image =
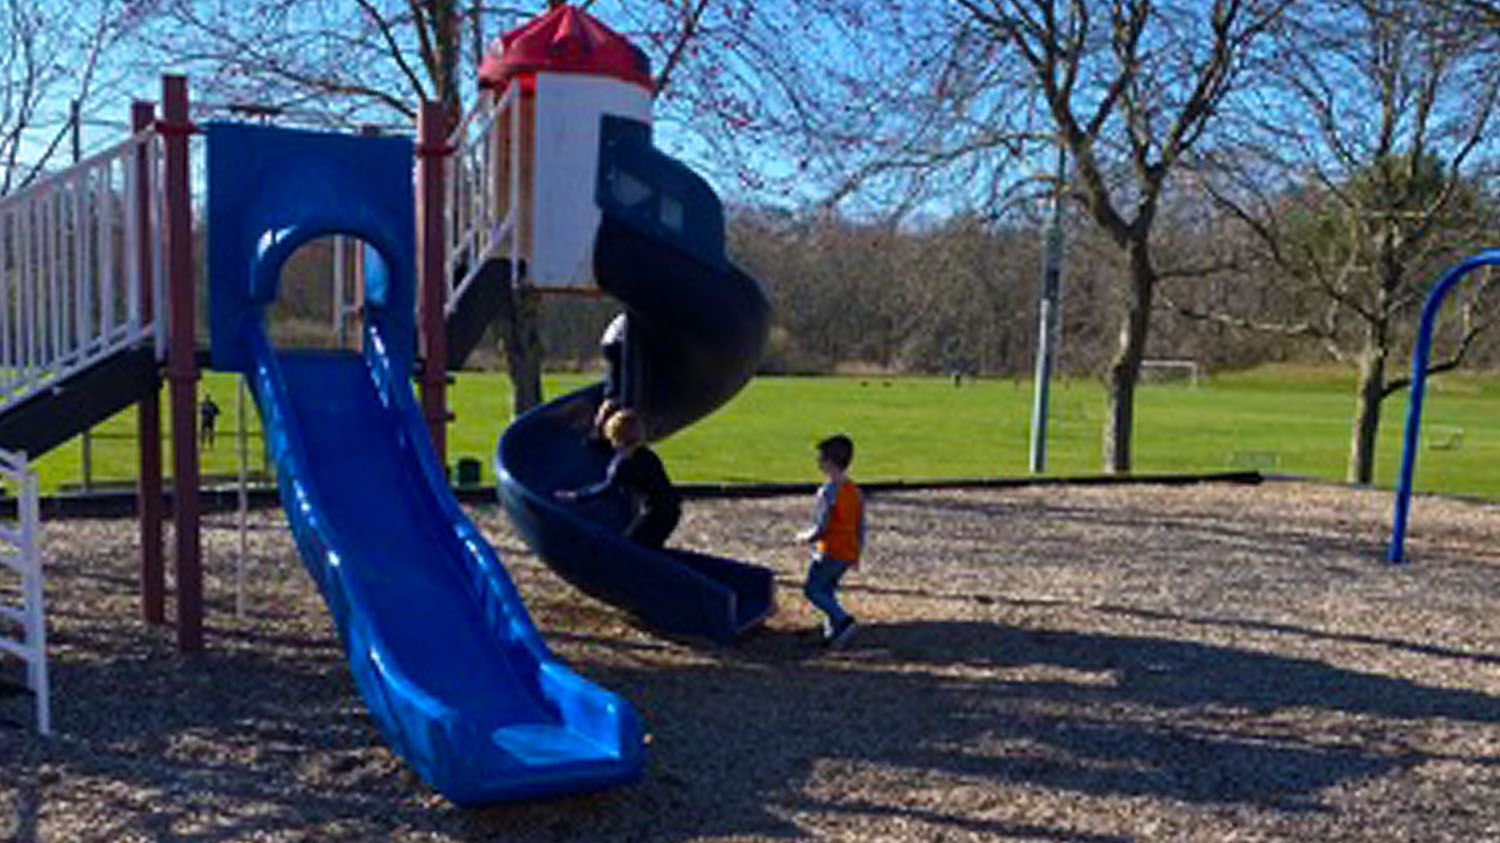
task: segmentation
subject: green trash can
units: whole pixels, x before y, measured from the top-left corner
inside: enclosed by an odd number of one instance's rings
[[[457,486],[462,487],[474,487],[479,485],[481,480],[481,461],[470,456],[457,460]]]

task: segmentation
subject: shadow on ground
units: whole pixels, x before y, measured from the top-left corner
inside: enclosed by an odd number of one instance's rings
[[[988,822],[957,806],[952,812],[851,799],[814,799],[805,787],[822,761],[843,761],[952,776],[954,781],[1038,787],[1103,797],[1125,796],[1296,813],[1320,810],[1320,792],[1339,783],[1375,777],[1433,759],[1381,738],[1399,735],[1404,721],[1425,720],[1487,724],[1500,723],[1500,700],[1482,694],[1423,686],[1405,680],[1341,669],[1317,662],[1194,642],[1071,632],[1031,632],[983,622],[919,622],[866,628],[850,652],[824,655],[800,635],[768,631],[716,664],[691,669],[633,670],[605,666],[590,673],[636,702],[656,736],[648,782],[579,814],[546,806],[502,806],[472,815],[475,831],[515,833],[543,821],[556,833],[585,834],[637,800],[649,800],[662,820],[648,831],[651,840],[685,839],[701,835],[797,836],[805,832],[784,817],[801,811],[871,818],[899,814],[937,829],[1073,841],[1117,839],[1073,830]],[[1301,733],[1276,727],[1277,717],[1293,715],[1362,724],[1358,734]],[[836,768],[816,791],[838,789]],[[677,747],[711,747],[707,755],[689,756]],[[693,805],[715,805],[701,817],[691,815]],[[589,639],[589,646],[612,648],[617,642]]]
[[[597,794],[463,812],[437,800],[384,749],[332,645],[264,633],[222,633],[223,651],[188,661],[148,653],[82,663],[63,658],[54,663],[54,681],[68,695],[53,742],[0,731],[0,794],[11,793],[14,840],[42,840],[49,803],[81,781],[127,780],[129,788],[92,787],[89,810],[108,820],[89,841],[128,838],[214,841],[316,832],[316,839],[379,839],[424,832],[477,840],[684,840],[701,836],[802,837],[806,818],[853,827],[896,817],[934,831],[1090,843],[1129,839],[1077,829],[987,819],[975,806],[905,799],[903,788],[975,782],[1002,801],[1005,787],[1042,788],[1094,797],[1142,797],[1209,806],[1243,806],[1292,814],[1321,810],[1320,793],[1333,785],[1379,776],[1433,759],[1405,748],[1400,735],[1416,720],[1454,726],[1500,724],[1500,700],[1479,693],[1438,688],[1307,660],[1189,641],[1066,631],[1031,631],[978,621],[931,621],[869,627],[845,653],[826,654],[802,634],[771,628],[733,650],[705,650],[679,667],[670,644],[557,635],[582,671],[636,704],[653,735],[648,774],[639,785]],[[892,770],[894,785],[874,795],[839,790],[840,764],[872,765]],[[1359,729],[1288,728],[1287,720]]]

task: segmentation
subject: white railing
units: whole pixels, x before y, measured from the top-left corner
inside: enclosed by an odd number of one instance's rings
[[[0,198],[0,412],[105,357],[151,339],[160,357],[165,348],[162,238],[163,196],[158,178],[160,154],[158,137],[148,130],[25,189]],[[141,272],[150,272],[153,281],[152,312],[142,312]],[[147,183],[142,185],[137,163],[145,155]],[[142,220],[138,204],[144,196],[147,214]]]
[[[51,733],[50,690],[47,666],[43,577],[39,544],[39,493],[37,475],[28,465],[25,455],[0,451],[0,478],[5,486],[16,493],[16,522],[0,526],[0,567],[20,576],[20,608],[0,602],[0,653],[7,653],[24,661],[27,668],[27,685],[35,702],[38,731],[45,736]],[[19,638],[10,637],[9,629],[18,626],[22,630]]]
[[[520,254],[519,195],[521,114],[519,85],[511,85],[504,96],[497,101],[485,93],[450,136],[448,145],[455,151],[446,158],[444,207],[446,217],[445,272],[448,282],[446,310],[451,312],[464,292],[477,276],[483,263],[493,257],[504,255],[512,258],[513,274],[516,258]],[[493,136],[501,120],[510,120],[510,139],[506,211],[503,218],[494,191],[500,149]]]
[[[361,315],[360,299],[363,294],[361,242],[358,238],[345,235],[334,235],[333,240],[333,278],[332,327],[337,348],[350,348],[350,323]],[[358,348],[357,342],[352,347]]]

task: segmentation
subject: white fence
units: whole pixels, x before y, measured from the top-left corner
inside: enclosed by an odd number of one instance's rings
[[[520,253],[520,153],[521,115],[519,85],[512,85],[498,101],[486,93],[460,123],[448,140],[454,152],[447,157],[445,209],[446,220],[445,271],[448,282],[446,310],[451,312],[486,260],[503,255],[516,260]],[[510,120],[508,182],[503,188],[508,194],[504,219],[494,193],[497,157],[505,152],[493,136],[502,120]]]
[[[15,492],[17,500],[17,517],[14,524],[0,525],[0,567],[20,577],[20,606],[16,607],[0,599],[0,653],[7,653],[24,661],[27,669],[27,686],[34,696],[38,731],[45,736],[51,733],[50,694],[47,664],[42,565],[39,544],[39,493],[37,475],[29,466],[24,455],[0,451],[0,477],[7,488]],[[22,630],[19,638],[9,637],[9,630],[15,626]]]
[[[0,412],[114,352],[154,339],[159,357],[165,349],[162,237],[162,193],[158,177],[159,141],[149,130],[27,188],[0,199]],[[153,280],[152,312],[142,312],[141,272],[150,272]],[[147,182],[142,185],[136,162],[145,155]],[[147,212],[145,220],[138,211],[143,198]]]

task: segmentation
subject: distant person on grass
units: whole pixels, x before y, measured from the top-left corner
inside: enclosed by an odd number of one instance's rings
[[[661,548],[677,525],[681,515],[681,499],[667,475],[660,459],[646,444],[644,424],[634,411],[626,409],[614,412],[604,423],[604,434],[614,450],[605,478],[596,484],[577,490],[557,490],[554,495],[559,501],[572,502],[594,499],[615,490],[622,490],[632,496],[637,513],[625,532],[625,536],[639,544],[653,548]]]
[[[823,640],[828,646],[836,648],[845,644],[855,631],[856,621],[839,603],[836,592],[844,575],[850,570],[858,567],[865,538],[865,519],[862,493],[847,474],[853,455],[853,444],[849,437],[839,434],[819,442],[817,446],[818,467],[829,480],[818,490],[812,526],[799,535],[800,540],[812,543],[814,548],[804,588],[805,595],[826,617],[823,629]]]
[[[216,421],[221,412],[219,407],[214,401],[211,395],[206,394],[200,405],[200,440],[202,445],[212,448],[215,442],[216,428]]]

